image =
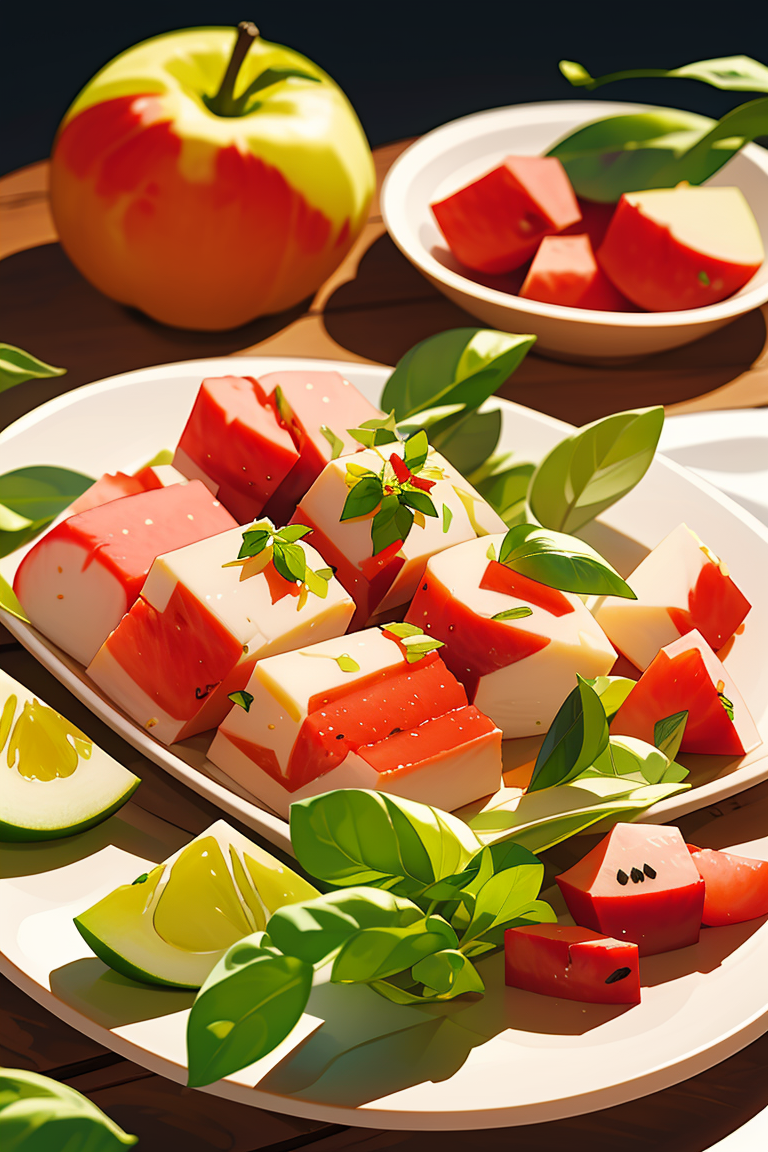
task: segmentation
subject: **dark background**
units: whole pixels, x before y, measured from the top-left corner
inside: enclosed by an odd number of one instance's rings
[[[472,111],[526,101],[595,97],[570,87],[557,70],[559,58],[582,62],[593,75],[634,67],[672,67],[713,56],[749,54],[768,62],[768,42],[760,39],[758,9],[740,0],[711,5],[657,0],[503,0],[449,3],[444,0],[289,0],[218,2],[195,0],[102,0],[56,4],[6,0],[0,23],[3,100],[0,174],[48,156],[57,125],[72,99],[102,65],[136,42],[176,28],[254,20],[266,39],[292,46],[319,64],[342,86],[355,107],[373,147],[420,133]],[[717,116],[751,96],[724,93],[695,82],[667,80],[625,81],[598,90],[597,98],[667,104]]]

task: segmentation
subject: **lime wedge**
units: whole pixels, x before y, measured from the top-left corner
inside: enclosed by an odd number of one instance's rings
[[[110,967],[141,982],[197,989],[228,948],[240,938],[263,929],[272,912],[283,905],[317,897],[317,890],[286,865],[222,821],[218,821],[163,863],[138,877],[132,884],[122,885],[75,918],[75,925],[94,952]]]
[[[105,819],[127,801],[140,782],[138,778],[90,741],[88,737],[65,718],[0,669],[0,841],[22,841],[54,839],[79,833]]]

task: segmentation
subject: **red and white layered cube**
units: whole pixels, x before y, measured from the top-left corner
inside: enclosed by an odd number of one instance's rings
[[[348,429],[358,427],[366,421],[382,418],[383,413],[372,404],[346,379],[334,371],[301,371],[272,372],[259,378],[258,382],[291,435],[300,456],[267,505],[264,512],[277,524],[285,524],[293,514],[298,503],[334,456],[356,453],[362,449],[362,445],[348,434]]]
[[[161,742],[168,744],[217,726],[232,706],[227,694],[244,688],[258,659],[344,633],[354,612],[354,602],[335,579],[329,580],[326,598],[302,592],[300,586],[279,576],[271,562],[257,572],[254,565],[224,567],[238,556],[244,529],[238,528],[156,558],[138,600],[100,649],[88,668],[88,674],[113,701]],[[324,566],[321,556],[302,541],[307,563],[313,569]]]
[[[438,513],[437,517],[425,517],[422,528],[415,522],[405,542],[396,541],[374,557],[371,535],[372,514],[341,522],[340,517],[350,490],[346,483],[347,460],[343,457],[329,463],[298,506],[293,521],[313,527],[313,544],[335,570],[338,578],[354,598],[357,606],[352,628],[361,627],[377,618],[390,618],[412,598],[431,556],[464,541],[476,539],[479,535],[505,530],[504,522],[483,498],[447,460],[434,450],[430,450],[427,463],[430,468],[440,468],[443,478],[436,481],[429,493]],[[403,455],[403,445],[389,444],[378,450],[367,449],[354,457],[354,464],[379,473],[382,468],[382,456]]]
[[[725,564],[685,524],[681,524],[650,552],[627,579],[637,598],[635,601],[605,596],[594,610],[595,617],[614,645],[639,669],[644,670],[662,648],[694,629],[699,631],[713,650],[718,650],[728,641],[743,622],[751,606],[732,579]]]
[[[247,523],[259,516],[266,503],[300,458],[289,431],[279,422],[274,408],[257,382],[251,378],[228,376],[203,380],[174,456],[173,465],[186,476],[202,480],[240,523]]]
[[[655,723],[682,711],[688,711],[688,716],[680,751],[740,757],[759,746],[761,738],[747,705],[728,671],[699,632],[693,630],[661,649],[637,682],[611,722],[612,734],[634,736],[653,745]]]
[[[434,650],[410,664],[401,643],[388,632],[374,628],[259,661],[245,689],[253,698],[248,711],[235,705],[219,728],[208,757],[231,778],[284,817],[292,802],[332,789],[350,787],[380,790],[450,810],[498,790],[501,780],[501,733],[494,723],[467,702],[465,692]]]
[[[141,492],[102,504],[67,518],[44,535],[25,556],[15,575],[14,590],[32,624],[55,644],[84,665],[89,663],[105,640],[137,598],[154,558],[161,553],[210,537],[237,526],[232,517],[200,481],[193,481]]]
[[[617,655],[603,631],[577,595],[549,588],[489,558],[489,544],[497,555],[504,536],[496,535],[464,543],[432,557],[405,619],[446,644],[441,653],[447,666],[464,685],[469,699],[501,728],[505,738],[544,735],[567,695],[575,686],[577,673],[588,679],[609,673]],[[530,614],[517,618],[493,619],[513,609],[530,609]]]

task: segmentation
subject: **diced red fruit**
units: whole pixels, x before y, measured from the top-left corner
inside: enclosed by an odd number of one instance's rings
[[[720,565],[710,561],[702,567],[695,585],[690,589],[688,597],[689,610],[672,607],[668,608],[669,615],[680,634],[684,635],[694,629],[700,632],[709,645],[716,651],[730,639],[751,609],[751,605],[735,584],[729,575],[724,575]]]
[[[737,189],[682,186],[678,188],[625,194],[620,199],[597,256],[598,263],[617,288],[634,303],[651,311],[676,311],[712,304],[729,296],[747,283],[762,264],[763,255],[759,232],[745,200]],[[707,201],[702,212],[702,196]]]
[[[612,203],[597,202],[577,196],[577,202],[581,215],[581,219],[562,231],[561,235],[565,236],[586,234],[589,238],[593,251],[597,252],[603,240],[614,213],[616,205]]]
[[[433,576],[429,575],[422,582],[405,617],[406,621],[422,628],[430,637],[442,640],[446,646],[440,650],[444,663],[464,686],[469,700],[474,700],[480,677],[510,665],[546,647],[550,642],[549,637],[515,627],[513,622],[496,621],[479,616],[460,600],[452,595],[446,587]]]
[[[581,219],[578,204],[564,169],[557,158],[532,156],[514,157],[510,156],[495,168],[450,196],[430,206],[452,253],[464,264],[478,271],[493,274],[509,272],[523,264],[535,253],[542,237],[559,232]]]
[[[413,730],[426,721],[454,709],[467,706],[466,693],[434,651],[412,665],[399,664],[306,716],[291,754],[285,781],[290,790],[295,790],[340,764],[350,751],[357,751],[361,746],[374,744],[392,734],[394,730]]]
[[[565,236],[548,236],[543,238],[519,294],[523,298],[556,305],[606,311],[634,311],[635,307],[618,291],[597,264],[588,235]]]
[[[239,522],[245,523],[259,516],[267,502],[300,458],[288,429],[282,426],[258,383],[253,379],[228,376],[203,381],[179,443],[174,463],[184,473],[184,454],[212,484],[220,500]]]
[[[411,729],[393,732],[376,743],[358,747],[358,754],[379,773],[395,772],[402,774],[422,769],[427,762],[440,759],[447,750],[455,751],[468,744],[475,744],[484,737],[497,736],[500,744],[501,733],[489,718],[472,706],[457,707],[443,714],[429,718]]]
[[[573,605],[563,593],[515,571],[497,561],[490,561],[479,585],[481,589],[500,592],[524,601],[547,612],[556,617],[561,617],[574,611]]]
[[[258,383],[275,412],[279,422],[291,435],[299,457],[265,507],[265,512],[278,526],[287,523],[298,504],[333,456],[333,445],[320,429],[325,426],[343,442],[342,454],[356,452],[363,447],[346,432],[369,420],[381,418],[383,414],[337,372],[288,371],[271,373],[259,378]]]
[[[79,513],[123,497],[141,492],[146,490],[146,486],[140,478],[118,472],[114,474],[108,473],[103,475],[74,501],[68,510],[70,515],[75,515]]]
[[[680,646],[680,641],[661,649],[636,684],[612,721],[611,730],[614,735],[629,735],[654,744],[654,725],[660,720],[683,710],[688,710],[688,718],[680,750],[684,752],[734,756],[744,755],[746,750],[733,719],[729,716],[725,703],[697,642],[705,643],[696,632],[689,632],[683,639],[690,639],[689,647],[671,656],[667,650]],[[729,701],[739,707],[743,702]]]
[[[577,924],[620,940],[636,943],[642,956],[685,947],[698,941],[704,898],[704,885],[679,830],[673,827],[619,823],[597,845],[569,870],[557,876],[556,880],[571,915]]]
[[[505,982],[508,986],[555,997],[592,1003],[617,1004],[635,1004],[640,1002],[639,951],[635,943],[618,940],[583,927],[554,924],[542,924],[508,929],[505,933]]]
[[[705,885],[705,894],[702,917],[702,924],[709,926],[719,926],[741,922],[768,915],[768,862],[744,857],[732,853],[698,848],[688,844],[692,859]]]

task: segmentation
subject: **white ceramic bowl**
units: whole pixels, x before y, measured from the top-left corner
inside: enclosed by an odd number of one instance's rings
[[[632,359],[689,343],[768,301],[768,260],[741,291],[718,303],[686,311],[653,313],[621,313],[572,308],[523,299],[492,285],[495,278],[483,277],[462,266],[451,254],[429,208],[430,203],[447,196],[498,163],[506,155],[544,154],[561,136],[596,118],[649,109],[646,105],[576,100],[519,105],[470,115],[429,132],[401,155],[388,174],[381,195],[382,214],[391,237],[407,258],[448,298],[494,329],[537,334],[537,351],[561,359],[592,362]],[[768,251],[768,151],[750,143],[706,183],[740,188],[749,203]]]

